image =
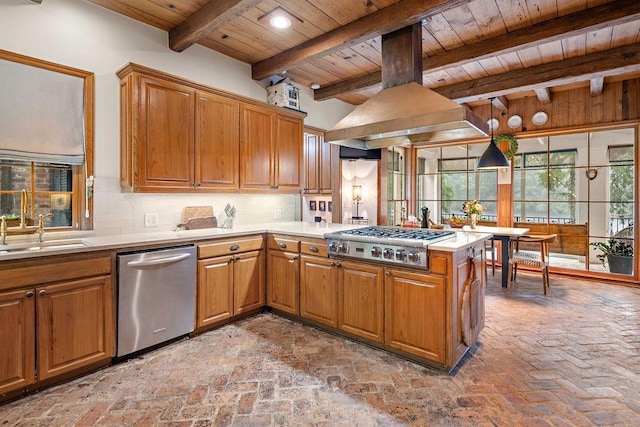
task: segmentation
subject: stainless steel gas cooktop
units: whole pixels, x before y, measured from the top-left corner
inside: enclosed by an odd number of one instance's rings
[[[339,232],[324,234],[328,241],[328,252],[330,256],[342,258],[353,258],[428,270],[428,245],[432,243],[453,237],[456,232],[439,230],[371,226],[369,227],[346,230]]]

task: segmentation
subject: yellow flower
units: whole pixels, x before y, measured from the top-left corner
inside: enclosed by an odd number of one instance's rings
[[[468,201],[464,202],[462,211],[467,214],[482,214],[486,209],[478,200],[474,200],[472,201]]]

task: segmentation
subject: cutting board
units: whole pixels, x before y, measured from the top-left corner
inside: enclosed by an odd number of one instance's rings
[[[198,218],[213,217],[214,215],[212,206],[188,206],[183,209],[182,222],[185,225],[190,219],[194,218]]]

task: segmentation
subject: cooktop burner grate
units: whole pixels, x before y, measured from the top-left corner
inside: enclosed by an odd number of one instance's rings
[[[438,231],[425,229],[396,228],[371,226],[369,227],[342,231],[340,234],[345,237],[349,236],[358,237],[372,237],[390,239],[395,239],[418,240],[427,241],[441,238],[448,235],[452,235],[456,232],[450,231]]]

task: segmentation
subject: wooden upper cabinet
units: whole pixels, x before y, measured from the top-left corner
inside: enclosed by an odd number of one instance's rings
[[[196,103],[195,160],[195,181],[196,187],[203,187],[234,190],[238,188],[239,164],[239,128],[240,102],[205,92],[197,92]]]
[[[331,171],[332,151],[339,149],[336,145],[328,143],[324,141],[324,136],[320,136],[318,144],[319,144],[320,159],[319,166],[319,191],[323,193],[331,193],[332,189],[331,178]]]
[[[311,133],[304,133],[304,191],[308,193],[316,193],[319,189],[319,172],[318,168],[320,155],[319,150],[319,135]]]
[[[192,187],[194,183],[194,105],[195,91],[189,87],[148,77],[140,77],[140,91],[138,125],[138,171],[134,177],[140,190],[159,188],[183,189]]]
[[[303,143],[302,121],[298,119],[285,116],[275,115],[275,131],[274,135],[275,155],[275,170],[274,183],[276,187],[281,190],[288,190],[299,191],[301,187],[301,171]]]
[[[301,185],[302,139],[303,113],[287,110],[206,86],[135,64],[129,64],[116,73],[120,79],[120,98],[121,139],[120,162],[121,188],[136,192],[189,192],[212,191],[229,192],[298,191]]]
[[[243,105],[241,109],[240,170],[240,189],[267,189],[274,188],[273,178],[274,174],[273,112],[262,108],[250,105]]]
[[[302,119],[280,115],[267,109],[251,105],[244,105],[241,109],[240,170],[240,189],[276,190],[285,191],[299,191],[301,186],[300,175],[302,156]]]
[[[303,188],[306,193],[331,193],[332,186],[331,183],[331,162],[332,152],[334,145],[324,142],[324,136],[320,133],[313,132],[309,131],[304,133],[303,139],[304,141],[304,184]]]

